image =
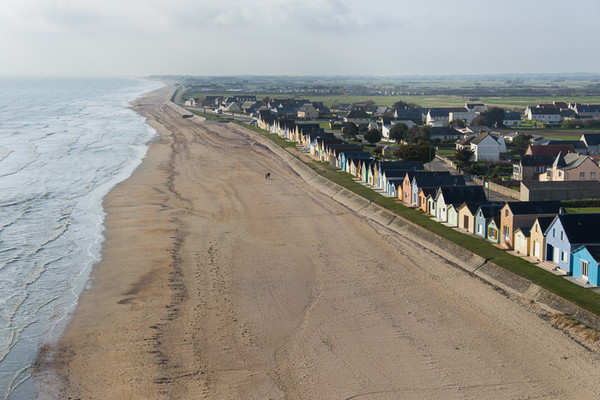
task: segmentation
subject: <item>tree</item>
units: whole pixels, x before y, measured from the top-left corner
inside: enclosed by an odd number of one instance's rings
[[[474,154],[474,150],[464,147],[463,148],[455,150],[455,157],[457,161],[459,168],[463,170],[467,168],[470,164],[472,158]]]
[[[406,139],[409,131],[409,129],[407,125],[403,123],[398,123],[391,128],[389,134],[389,138],[397,143],[400,143],[401,141]]]
[[[476,117],[472,120],[471,125],[476,125],[492,127],[502,127],[505,114],[504,109],[497,107],[493,107],[488,110],[482,112]]]
[[[374,144],[380,141],[382,137],[381,132],[377,129],[372,129],[365,133],[364,135],[364,139],[368,142],[372,144]]]
[[[523,156],[527,150],[528,146],[529,147],[532,136],[527,134],[519,134],[514,138],[512,142],[514,146],[514,152],[520,156]]]
[[[404,161],[421,161],[424,163],[430,162],[435,156],[436,149],[432,147],[430,143],[426,141],[420,141],[415,144],[411,144],[401,145],[394,153],[397,157]]]
[[[353,123],[346,123],[342,129],[342,134],[344,138],[348,139],[353,138],[357,135],[358,131],[358,130],[357,126]]]
[[[405,139],[408,143],[417,143],[420,141],[429,141],[430,135],[430,126],[418,126],[414,125],[409,131]]]
[[[420,106],[418,104],[406,102],[401,100],[399,100],[392,105],[392,108],[397,109],[416,108],[420,108]]]
[[[451,123],[450,121],[450,126],[454,128],[465,128],[466,126],[465,121],[461,119],[454,119]]]

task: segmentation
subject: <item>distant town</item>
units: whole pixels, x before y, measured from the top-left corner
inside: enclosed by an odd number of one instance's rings
[[[349,174],[357,181],[409,207],[418,209],[440,223],[478,237],[584,287],[594,288],[600,285],[600,189],[600,104],[558,100],[528,105],[524,109],[494,106],[480,101],[468,101],[458,107],[425,107],[400,99],[390,106],[380,105],[371,100],[326,105],[324,101],[312,101],[308,98],[280,97],[251,94],[219,95],[207,94],[195,97],[199,87],[187,86],[178,93],[186,107],[200,114],[242,119],[257,129],[274,134],[292,143],[308,156]]]

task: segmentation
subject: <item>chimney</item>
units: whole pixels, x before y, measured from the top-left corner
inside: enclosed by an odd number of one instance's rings
[[[564,207],[560,206],[562,207],[559,208],[558,215],[562,215],[566,214]]]

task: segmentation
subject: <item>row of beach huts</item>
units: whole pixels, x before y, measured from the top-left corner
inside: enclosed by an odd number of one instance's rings
[[[295,143],[312,157],[350,174],[356,180],[387,196],[394,197],[406,206],[419,209],[439,222],[463,231],[523,256],[558,275],[573,276],[582,286],[600,286],[600,213],[576,214],[566,214],[560,201],[488,202],[483,186],[467,185],[463,176],[444,172],[425,171],[423,162],[387,161],[374,158],[359,145],[345,142],[320,128],[318,124],[282,121],[266,114],[258,117],[259,127]]]

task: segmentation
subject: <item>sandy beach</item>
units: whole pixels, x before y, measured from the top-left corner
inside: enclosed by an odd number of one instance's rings
[[[53,387],[65,399],[466,399],[597,399],[600,395],[599,355],[554,327],[534,307],[511,298],[412,241],[358,215],[306,184],[285,162],[253,138],[254,134],[232,124],[185,119],[166,104],[173,88],[167,87],[136,101],[134,106],[161,135],[135,173],[105,197],[106,233],[101,262],[92,271],[92,287],[83,292],[74,315],[48,364],[62,380]]]

